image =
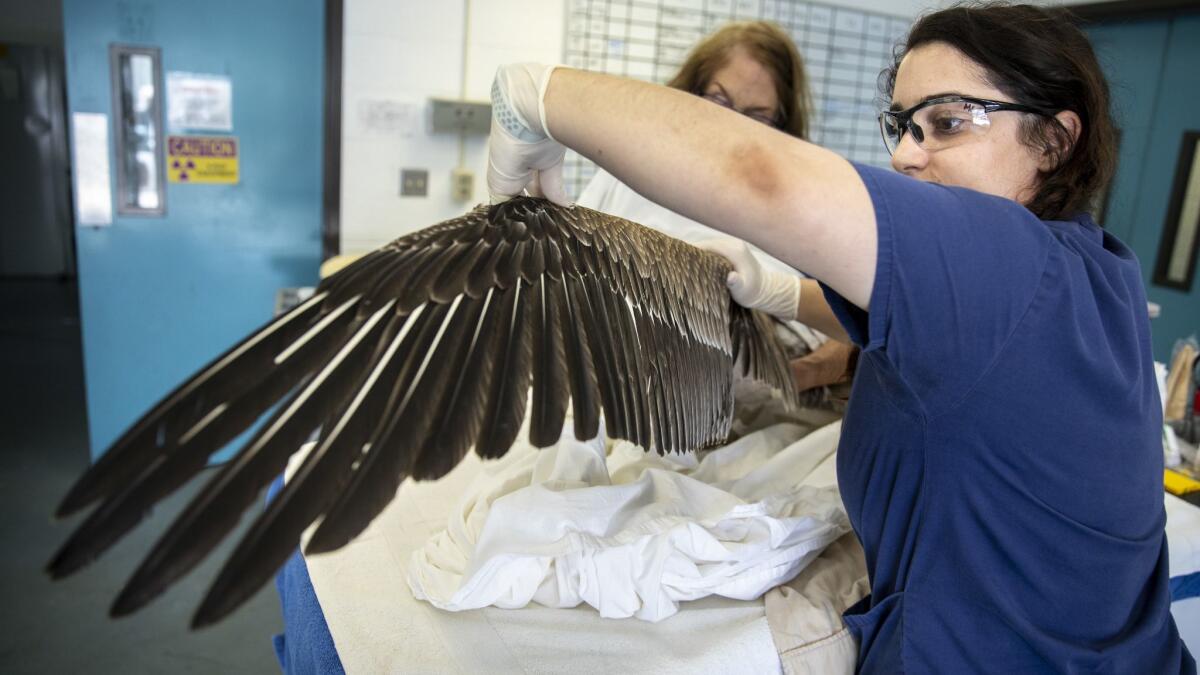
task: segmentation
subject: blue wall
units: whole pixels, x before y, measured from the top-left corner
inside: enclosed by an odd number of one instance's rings
[[[1105,226],[1133,249],[1140,261],[1149,300],[1162,305],[1162,315],[1152,321],[1154,356],[1158,361],[1168,362],[1174,341],[1200,331],[1200,280],[1194,281],[1190,292],[1154,285],[1152,278],[1169,204],[1184,130],[1200,130],[1200,81],[1196,69],[1200,62],[1200,17],[1101,24],[1088,29],[1112,89],[1114,117],[1122,133],[1122,143]]]
[[[166,217],[124,217],[115,214],[111,228],[76,227],[80,300],[91,451],[95,458],[146,409],[199,367],[271,317],[277,288],[316,284],[320,259],[322,128],[323,1],[318,0],[209,0],[200,4],[156,0],[64,0],[64,24],[69,112],[106,113],[110,119],[110,163],[115,169],[108,47],[111,42],[161,47],[163,70],[218,74],[231,78],[233,89],[233,131],[240,144],[240,182],[235,185],[166,184]]]

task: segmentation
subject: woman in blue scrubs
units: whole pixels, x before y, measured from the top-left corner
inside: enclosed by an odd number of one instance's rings
[[[859,641],[862,672],[1196,672],[1170,615],[1161,474],[1161,413],[1151,356],[1146,301],[1137,259],[1125,245],[1093,223],[1086,211],[1112,172],[1114,139],[1106,84],[1087,38],[1061,13],[1036,7],[993,5],[950,8],[919,19],[887,79],[891,105],[879,118],[895,172],[867,167],[676,90],[608,76],[530,64],[500,68],[495,85],[488,187],[497,198],[527,189],[560,202],[563,146],[572,147],[654,202],[753,243],[822,282],[801,292],[796,312],[802,322],[831,312],[862,351],[839,450],[838,477],[845,505],[866,553],[873,593],[844,616]],[[766,306],[796,289],[734,251],[730,288],[736,300],[750,306]]]

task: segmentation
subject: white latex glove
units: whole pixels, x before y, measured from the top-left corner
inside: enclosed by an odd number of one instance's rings
[[[546,124],[543,99],[551,74],[558,66],[527,63],[501,66],[497,71],[492,88],[492,113],[487,180],[491,203],[497,203],[525,191],[534,196],[542,196],[561,205],[570,205],[563,186],[563,165],[565,147],[551,137]]]
[[[726,282],[732,297],[737,303],[749,308],[764,311],[784,320],[795,320],[798,312],[801,290],[800,277],[768,270],[757,260],[745,242],[729,238],[711,238],[696,243],[697,247],[722,256],[731,262],[734,268],[728,275]]]

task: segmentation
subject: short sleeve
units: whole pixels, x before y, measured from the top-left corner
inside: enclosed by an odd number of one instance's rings
[[[957,402],[987,369],[1028,310],[1040,284],[1053,238],[1045,224],[1022,206],[1010,200],[965,189],[924,182],[890,171],[854,164],[872,199],[877,223],[878,239],[876,273],[867,312],[853,305],[826,286],[822,287],[833,309],[855,343],[874,358],[885,358],[930,415]]]

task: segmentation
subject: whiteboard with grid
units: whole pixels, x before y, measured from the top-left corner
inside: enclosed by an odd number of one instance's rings
[[[810,128],[811,140],[857,162],[886,166],[889,158],[881,141],[876,120],[879,103],[877,84],[880,71],[890,62],[893,46],[907,31],[911,20],[902,17],[812,2],[785,0],[567,0],[566,17],[565,63],[569,66],[663,83],[676,73],[689,51],[700,39],[730,21],[764,19],[777,23],[793,38],[804,60],[810,84],[814,110]],[[564,168],[568,193],[576,197],[596,170],[594,164],[570,151]]]

